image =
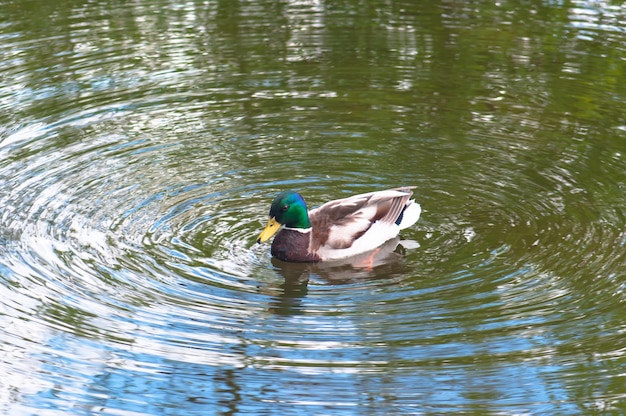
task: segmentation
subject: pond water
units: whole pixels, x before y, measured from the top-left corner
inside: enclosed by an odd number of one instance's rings
[[[626,411],[626,293],[626,112],[626,6],[606,1],[527,2],[297,1],[0,1],[0,412],[11,415],[406,414],[620,414]],[[401,234],[404,249],[372,268],[289,265],[271,259],[268,245],[255,245],[275,195],[286,188],[300,190],[311,206],[348,195],[414,184],[423,218]]]

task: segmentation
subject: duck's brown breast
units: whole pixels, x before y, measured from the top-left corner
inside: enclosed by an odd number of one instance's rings
[[[271,248],[271,254],[280,260],[290,262],[316,262],[321,260],[317,254],[308,252],[310,240],[310,232],[304,233],[290,229],[284,228],[275,236]]]

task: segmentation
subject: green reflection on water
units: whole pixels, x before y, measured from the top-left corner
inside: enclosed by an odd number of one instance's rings
[[[408,371],[425,371],[443,386],[459,381],[460,397],[452,395],[451,406],[480,413],[504,395],[498,409],[559,410],[560,403],[573,403],[575,410],[616,409],[623,394],[623,326],[625,142],[623,12],[609,6],[596,16],[577,3],[515,5],[484,2],[470,5],[446,2],[348,1],[340,3],[246,1],[168,3],[164,2],[2,2],[2,33],[10,44],[0,48],[1,138],[34,123],[65,125],[40,144],[34,139],[10,152],[0,168],[55,150],[58,169],[74,157],[103,149],[105,161],[118,161],[127,175],[110,176],[111,180],[138,184],[137,200],[174,199],[176,186],[213,182],[213,192],[245,188],[231,197],[235,202],[214,204],[220,211],[231,210],[222,235],[200,230],[188,241],[208,254],[225,256],[222,246],[239,237],[237,214],[251,222],[245,231],[257,235],[250,217],[266,218],[265,204],[279,188],[301,186],[314,205],[351,193],[414,183],[426,212],[417,227],[406,234],[423,244],[420,250],[407,252],[405,286],[411,297],[379,302],[388,311],[373,328],[370,305],[352,304],[332,310],[317,290],[327,282],[277,284],[280,294],[269,301],[268,313],[287,318],[299,315],[353,319],[364,338],[343,342],[389,359],[359,363],[355,369],[404,377]],[[57,304],[40,312],[52,322],[65,322],[74,337],[89,337],[91,313]],[[246,333],[240,336],[253,352],[243,352],[272,382],[280,379],[260,350],[282,341],[273,339],[270,326],[262,341]],[[498,378],[513,375],[525,381],[542,378],[544,394],[517,386],[514,397],[506,396],[507,383]],[[393,407],[394,394],[377,396],[376,387],[365,387],[373,402],[383,396],[381,408]],[[79,147],[101,134],[114,138],[99,147]],[[395,397],[405,398],[398,380],[390,380]],[[429,328],[432,332],[413,337],[402,331]],[[310,366],[332,369],[338,363],[321,360]],[[138,307],[154,299],[141,294],[133,301]],[[441,410],[448,397],[430,393]],[[287,358],[279,362],[287,367],[306,366]],[[123,266],[139,274],[146,269],[141,264]],[[142,256],[129,254],[124,261],[142,263]],[[156,215],[148,209],[137,211],[136,217]],[[208,278],[193,276],[186,280],[201,284]],[[538,368],[535,373],[510,368]],[[238,392],[232,402],[247,400]],[[433,358],[420,351],[430,346]],[[186,305],[174,296],[171,304]],[[450,364],[457,374],[445,373]],[[363,358],[350,350],[350,358]]]

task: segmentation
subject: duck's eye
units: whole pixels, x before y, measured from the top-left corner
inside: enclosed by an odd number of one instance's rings
[[[282,207],[282,211],[285,212],[289,209],[289,205],[285,205]]]

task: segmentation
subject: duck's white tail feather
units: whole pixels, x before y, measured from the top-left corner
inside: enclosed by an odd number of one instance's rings
[[[407,228],[411,226],[416,223],[419,219],[421,214],[421,206],[413,200],[408,201],[403,213],[402,219],[399,225],[400,230]]]

